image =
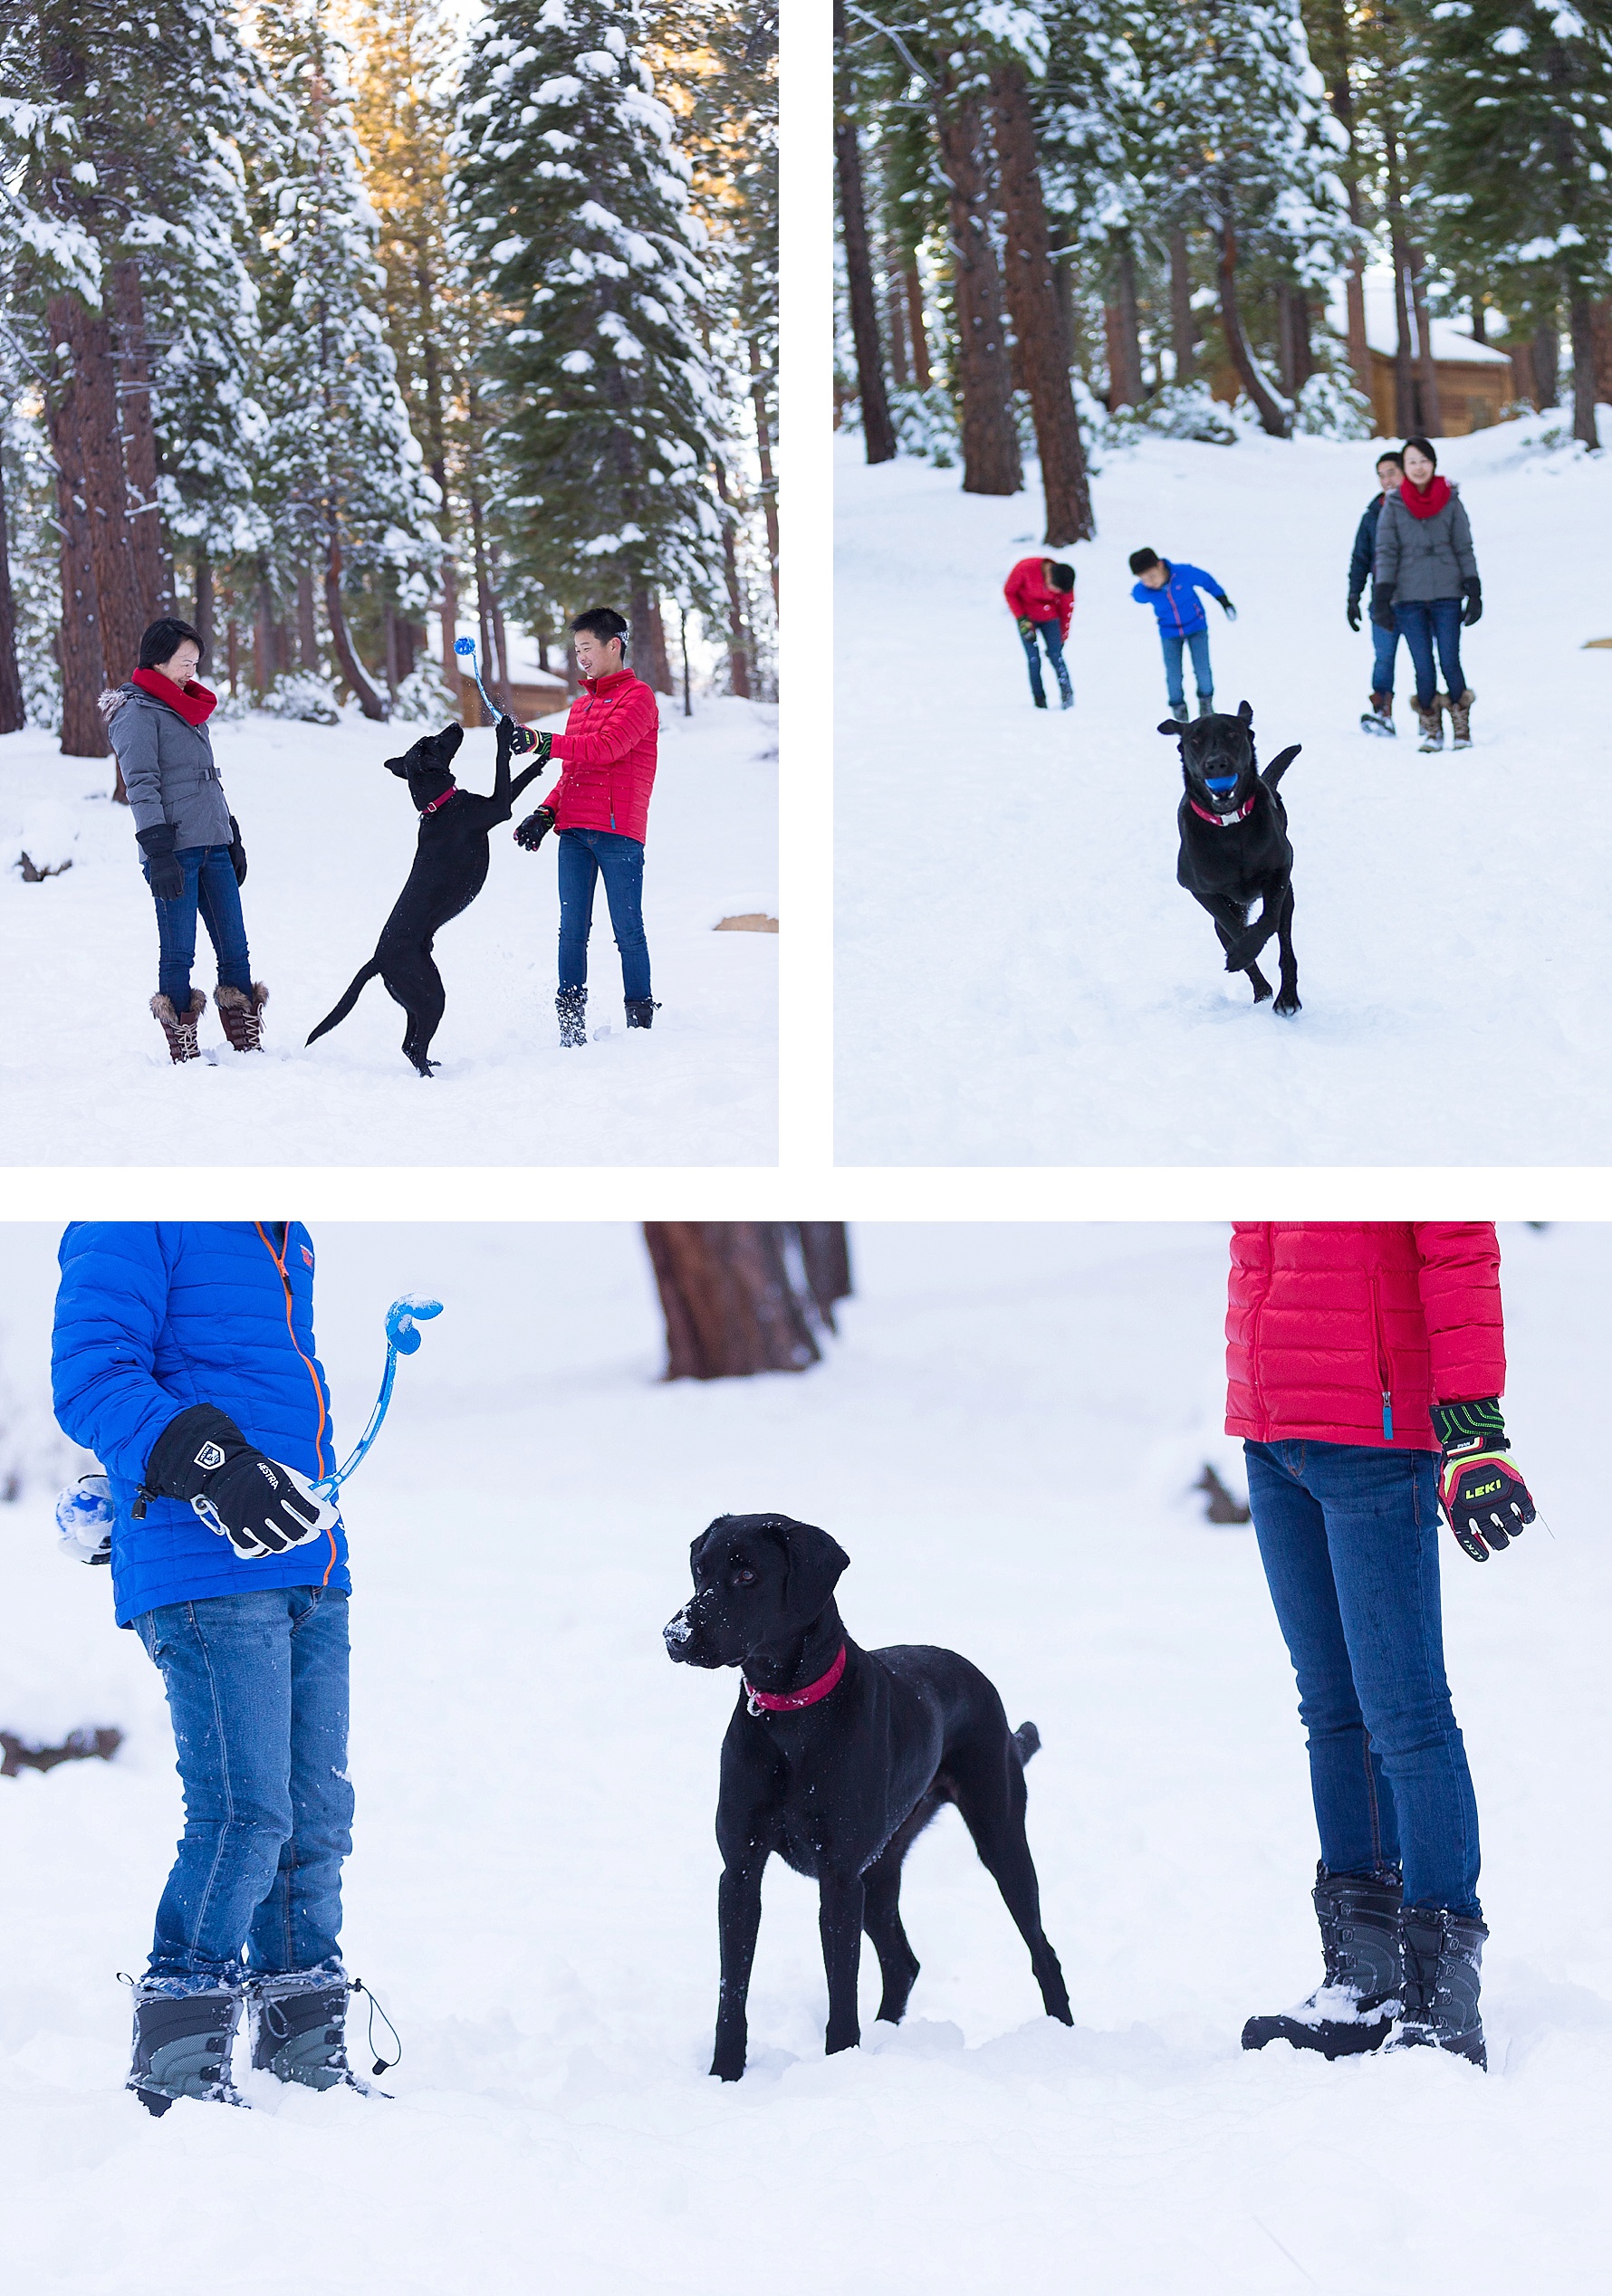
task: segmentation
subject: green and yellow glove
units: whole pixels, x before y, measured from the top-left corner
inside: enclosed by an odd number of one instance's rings
[[[1441,1445],[1439,1488],[1441,1504],[1458,1543],[1472,1559],[1482,1562],[1505,1548],[1536,1516],[1534,1503],[1515,1461],[1510,1457],[1499,1399],[1432,1405],[1433,1427]]]

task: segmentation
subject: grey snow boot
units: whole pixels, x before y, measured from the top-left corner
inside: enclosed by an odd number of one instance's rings
[[[368,2094],[381,2094],[351,2071],[345,2050],[345,2019],[350,1995],[364,1989],[355,1981],[326,1975],[299,1976],[293,1973],[248,1980],[247,2002],[252,2067],[283,2081],[322,2090],[343,2085]]]
[[[233,1049],[243,1052],[261,1049],[262,1013],[269,997],[265,985],[254,981],[250,997],[237,987],[221,985],[215,990],[215,1001],[226,1038]]]
[[[1399,1928],[1401,1892],[1398,1879],[1330,1875],[1319,1864],[1313,1897],[1321,1938],[1324,1969],[1323,1983],[1303,2002],[1289,2012],[1249,2018],[1241,2035],[1243,2050],[1257,2050],[1278,2039],[1330,2059],[1376,2049],[1388,2038],[1391,2018],[1400,2006],[1402,1963]]]
[[[1452,724],[1454,750],[1461,751],[1471,747],[1470,713],[1472,706],[1477,697],[1473,690],[1466,688],[1458,699],[1445,697]]]
[[[587,1043],[586,1017],[587,992],[585,989],[558,991],[556,998],[556,1009],[560,1024],[561,1047],[581,1047]]]
[[[1482,1951],[1489,1932],[1480,1918],[1461,1916],[1443,1909],[1419,1907],[1404,1910],[1400,1923],[1404,1964],[1403,2006],[1384,2053],[1431,2045],[1463,2057],[1486,2071],[1486,2049],[1479,2006]]]
[[[652,999],[646,998],[641,1000],[625,1000],[626,1026],[629,1029],[650,1029],[653,1024],[653,1012],[659,1008]]]
[[[242,2005],[239,1991],[224,1987],[178,1996],[151,1989],[145,1982],[134,1985],[135,2005],[132,2061],[127,2086],[154,2117],[161,2117],[180,2097],[245,2107],[230,2079],[230,2058]]]
[[[1197,697],[1197,715],[1200,719],[1214,713],[1214,695],[1212,691],[1208,693],[1198,693]]]
[[[1422,737],[1418,745],[1419,752],[1427,753],[1442,751],[1444,745],[1443,713],[1448,704],[1446,696],[1441,693],[1435,694],[1430,706],[1425,709],[1418,699],[1414,703]]]
[[[206,1009],[206,997],[201,990],[193,989],[187,1012],[183,1016],[177,1015],[171,1000],[159,991],[151,998],[149,1009],[162,1027],[172,1061],[177,1065],[200,1057],[197,1034],[199,1020]]]

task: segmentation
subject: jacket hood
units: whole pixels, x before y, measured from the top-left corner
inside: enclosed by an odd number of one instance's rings
[[[119,687],[109,687],[102,692],[99,698],[98,708],[104,721],[110,723],[112,717],[126,702],[136,697],[138,690],[127,683]]]

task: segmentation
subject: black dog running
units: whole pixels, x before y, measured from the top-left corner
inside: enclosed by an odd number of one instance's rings
[[[829,1990],[828,2054],[859,2043],[858,1976],[863,1928],[878,1951],[883,1984],[878,2018],[899,2023],[919,1968],[899,1918],[900,1868],[907,1848],[946,1801],[955,1803],[1026,1944],[1048,2015],[1073,2023],[1059,1961],[1041,1928],[1037,1876],[1026,1839],[1023,1765],[1041,1743],[1032,1723],[1010,1733],[1000,1696],[981,1671],[953,1651],[919,1645],[862,1650],[845,1633],[832,1590],[849,1558],[823,1530],[780,1515],[718,1517],[691,1546],[695,1596],[663,1631],[671,1659],[706,1669],[743,1666],[744,1687],[724,1742],[716,1832],[724,1866],[719,1890],[721,1994],[712,2072],[726,2081],[742,2077],[747,2047],[746,1998],[760,1918],[763,1870],[773,1851],[820,1884],[820,1925]]]
[[[1291,934],[1293,854],[1278,784],[1302,745],[1291,745],[1260,773],[1255,754],[1251,705],[1243,700],[1235,716],[1215,713],[1188,723],[1166,719],[1156,730],[1179,741],[1185,789],[1177,813],[1180,839],[1177,879],[1211,915],[1225,954],[1225,971],[1247,972],[1257,1004],[1273,993],[1255,959],[1274,933],[1278,940],[1280,982],[1273,1010],[1286,1018],[1300,1010]],[[1249,911],[1257,899],[1262,905],[1251,923]]]

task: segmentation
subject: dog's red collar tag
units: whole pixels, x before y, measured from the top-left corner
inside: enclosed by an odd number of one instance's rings
[[[784,1694],[773,1694],[757,1690],[745,1679],[744,1685],[748,1701],[748,1711],[753,1716],[801,1709],[820,1702],[834,1689],[844,1670],[847,1659],[846,1646],[842,1644],[829,1669],[816,1680],[801,1690]]]
[[[456,785],[450,788],[438,798],[421,808],[422,818],[428,817],[436,812],[459,793]]]
[[[1199,818],[1218,827],[1226,828],[1239,823],[1247,818],[1253,808],[1255,799],[1252,794],[1245,804],[1233,814],[1221,815],[1206,810],[1189,799],[1191,808]]]

